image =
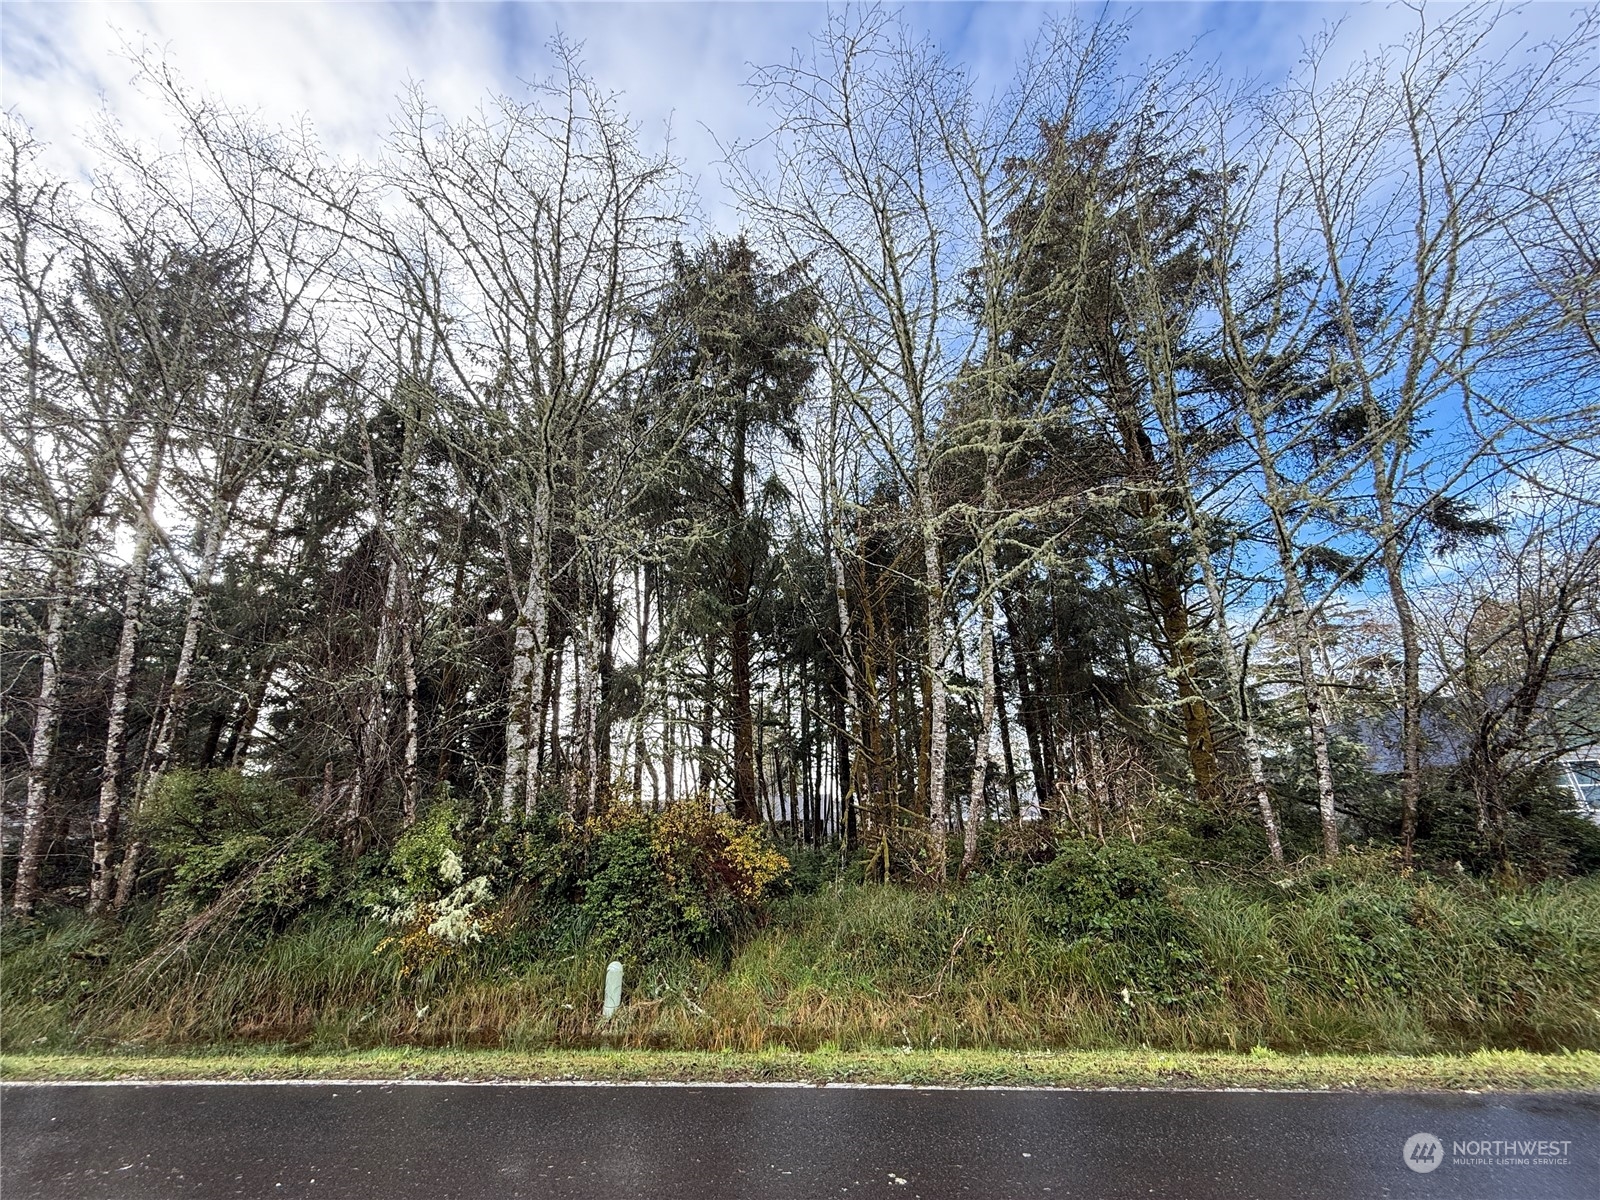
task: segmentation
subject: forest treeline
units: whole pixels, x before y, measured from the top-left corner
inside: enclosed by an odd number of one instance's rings
[[[975,866],[993,841],[1181,837],[1202,858],[1332,857],[1354,841],[1477,872],[1590,866],[1594,854],[1556,777],[1561,760],[1600,740],[1600,148],[1595,139],[1600,16],[1581,13],[1552,41],[1519,37],[1516,13],[1484,7],[1418,12],[1394,45],[1352,48],[1331,30],[1277,83],[1237,87],[1183,59],[1139,65],[1115,20],[1050,22],[999,88],[881,9],[834,13],[795,59],[752,78],[771,133],[717,164],[682,164],[643,135],[559,39],[548,80],[457,115],[408,90],[379,151],[358,160],[193,91],[159,58],[138,65],[171,121],[161,150],[107,120],[90,180],[60,176],[18,112],[6,118],[3,189],[3,765],[8,906],[25,915],[49,892],[100,912],[172,877],[149,869],[143,813],[218,787],[218,771],[271,782],[355,861],[447,808],[487,836],[558,811],[574,825],[693,798],[799,845],[841,847],[869,876],[946,878]],[[738,201],[743,230],[712,234],[697,217],[689,173],[715,169]]]

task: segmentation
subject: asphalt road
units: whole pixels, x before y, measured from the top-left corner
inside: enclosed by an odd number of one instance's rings
[[[7,1085],[0,1092],[0,1193],[5,1200],[186,1197],[509,1199],[513,1198],[808,1198],[1063,1197],[1287,1200],[1302,1197],[1579,1198],[1600,1197],[1600,1095],[1478,1096],[842,1088],[369,1084]],[[1419,1174],[1402,1162],[1402,1145],[1417,1132],[1440,1138],[1440,1166]],[[1538,1148],[1495,1148],[1495,1141],[1565,1142],[1565,1165],[1498,1162]],[[1479,1142],[1487,1163],[1453,1160],[1456,1143]]]

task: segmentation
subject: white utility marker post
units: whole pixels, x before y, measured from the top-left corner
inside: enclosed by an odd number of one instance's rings
[[[604,990],[602,1020],[609,1020],[620,1006],[622,993],[623,967],[619,961],[612,961],[607,968]]]

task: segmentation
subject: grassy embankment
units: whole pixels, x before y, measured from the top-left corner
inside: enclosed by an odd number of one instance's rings
[[[602,1027],[597,1006],[607,949],[552,954],[524,932],[491,938],[405,978],[394,955],[374,952],[389,929],[349,908],[308,914],[274,935],[235,931],[163,949],[143,920],[124,928],[63,912],[5,930],[0,1032],[8,1075],[93,1072],[84,1059],[41,1056],[110,1054],[105,1071],[124,1070],[124,1054],[144,1054],[136,1070],[188,1070],[160,1054],[209,1048],[267,1056],[213,1068],[283,1072],[405,1072],[509,1074],[642,1072],[700,1078],[780,1067],[784,1076],[995,1082],[1170,1082],[1190,1069],[1151,1066],[1187,1054],[1225,1051],[1228,1066],[1195,1071],[1214,1082],[1321,1086],[1351,1077],[1441,1086],[1523,1079],[1531,1086],[1595,1086],[1595,1051],[1600,1048],[1600,878],[1501,892],[1469,880],[1414,880],[1344,868],[1227,880],[1186,875],[1173,881],[1171,919],[1164,927],[1062,932],[1056,913],[1027,888],[991,880],[945,893],[836,883],[776,902],[766,921],[717,953],[632,968],[620,1018]],[[1320,1066],[1298,1055],[1462,1055],[1487,1049],[1555,1054],[1553,1059],[1446,1059],[1429,1066],[1330,1059]],[[599,1049],[712,1052],[710,1057],[653,1057],[646,1068],[560,1053]],[[348,1057],[385,1046],[509,1052],[477,1061],[401,1050]],[[1135,1047],[1147,1056],[1019,1057],[1017,1051],[1101,1052]],[[907,1056],[906,1050],[1013,1052],[999,1055]]]

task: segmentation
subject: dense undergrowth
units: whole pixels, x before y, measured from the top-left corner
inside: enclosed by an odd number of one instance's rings
[[[1600,878],[1555,879],[1513,888],[1458,874],[1401,876],[1385,853],[1349,853],[1334,866],[1206,868],[1145,844],[1068,841],[1025,859],[992,857],[985,870],[948,889],[863,882],[860,866],[799,850],[786,859],[751,831],[689,805],[655,817],[623,812],[579,829],[555,814],[482,838],[442,805],[340,894],[321,867],[338,851],[303,830],[275,854],[244,793],[208,795],[191,780],[151,817],[186,854],[128,920],[114,923],[65,908],[5,929],[0,1044],[11,1052],[251,1041],[314,1047],[437,1045],[529,1049],[600,1045],[706,1050],[839,1047],[1252,1049],[1415,1053],[1493,1048],[1600,1049]],[[616,1020],[602,1024],[598,1002],[605,965],[615,954],[628,966],[627,1002]],[[250,854],[226,843],[252,838]]]

